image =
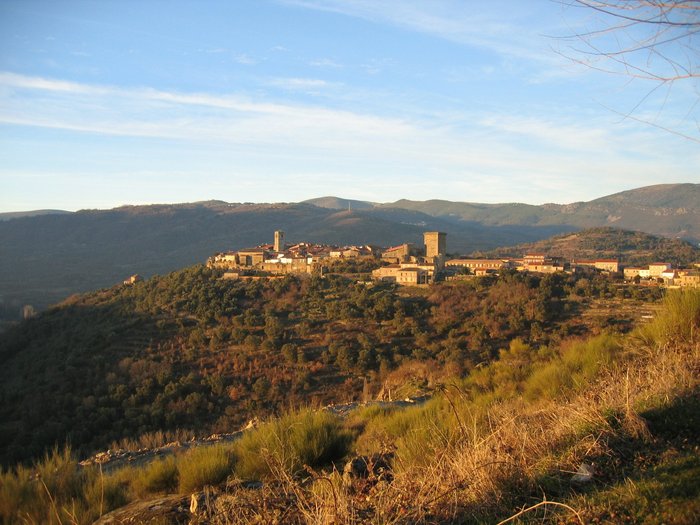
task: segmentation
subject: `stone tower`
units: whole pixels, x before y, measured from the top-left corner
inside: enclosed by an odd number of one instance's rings
[[[446,254],[446,233],[442,232],[425,232],[424,235],[425,253],[427,260],[436,257],[444,257]]]
[[[280,253],[284,251],[285,245],[285,236],[284,231],[278,230],[274,232],[274,248],[273,248],[275,252]]]

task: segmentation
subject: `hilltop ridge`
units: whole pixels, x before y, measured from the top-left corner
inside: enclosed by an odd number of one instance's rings
[[[477,204],[434,200],[421,202],[403,200],[384,204],[328,197],[297,203],[231,203],[215,200],[194,203],[124,206],[110,210],[83,210],[76,212],[16,218],[0,222],[0,315],[6,319],[15,319],[26,303],[40,310],[72,294],[110,285],[136,272],[146,277],[165,273],[203,261],[212,253],[255,245],[278,228],[287,231],[289,241],[309,241],[339,245],[366,244],[389,246],[405,242],[421,243],[423,231],[444,231],[449,235],[448,252],[465,254],[538,241],[555,235],[593,227],[625,228],[668,237],[700,242],[700,183],[652,186],[623,192],[586,203],[534,205],[522,204]]]

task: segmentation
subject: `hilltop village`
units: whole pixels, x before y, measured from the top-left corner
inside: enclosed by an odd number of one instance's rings
[[[274,242],[247,249],[216,254],[208,259],[207,266],[224,270],[224,279],[259,279],[295,274],[323,273],[325,267],[333,260],[352,259],[369,259],[383,264],[372,271],[372,278],[377,281],[388,281],[403,285],[425,285],[441,280],[455,280],[476,276],[486,276],[504,270],[526,271],[536,273],[574,272],[579,273],[602,273],[624,276],[625,280],[638,283],[649,282],[676,287],[700,287],[700,271],[697,264],[693,269],[674,269],[670,263],[660,262],[651,264],[646,267],[622,267],[617,259],[571,260],[567,261],[560,257],[543,254],[526,254],[520,258],[487,259],[483,258],[447,258],[447,234],[443,232],[425,232],[423,246],[407,243],[384,249],[372,245],[350,246],[336,246],[303,242],[292,244],[285,243],[285,233],[279,230],[274,232]]]

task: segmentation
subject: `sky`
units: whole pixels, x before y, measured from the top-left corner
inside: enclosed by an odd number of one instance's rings
[[[621,73],[620,62],[601,61],[594,53],[608,45],[628,45],[619,36],[600,31],[608,21],[602,13],[552,0],[470,2],[465,0],[325,0],[147,1],[0,0],[0,212],[40,209],[110,208],[125,204],[174,203],[214,199],[232,202],[294,202],[327,195],[378,202],[436,199],[472,202],[572,203],[647,185],[700,181],[700,88],[697,77],[665,84]],[[673,37],[657,56],[648,55],[643,64],[651,69],[672,66],[698,73],[698,41]],[[621,37],[634,40],[645,37],[640,28],[628,27]]]

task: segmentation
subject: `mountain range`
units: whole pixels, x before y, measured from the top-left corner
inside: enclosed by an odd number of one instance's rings
[[[448,252],[466,254],[541,240],[556,235],[592,227],[611,226],[666,237],[684,239],[696,244],[700,241],[700,184],[674,184],[644,187],[590,201],[562,205],[484,204],[436,200],[381,203],[325,197],[297,203],[245,204],[211,201],[183,204],[124,206],[109,210],[83,210],[73,213],[51,210],[0,215],[0,316],[15,319],[23,305],[31,304],[40,309],[59,301],[71,294],[113,285],[134,272],[147,276],[165,273],[206,260],[211,254],[271,242],[274,229],[285,230],[289,242],[305,241],[334,244],[372,244],[387,246],[405,242],[421,244],[423,231],[438,230],[448,233]]]

